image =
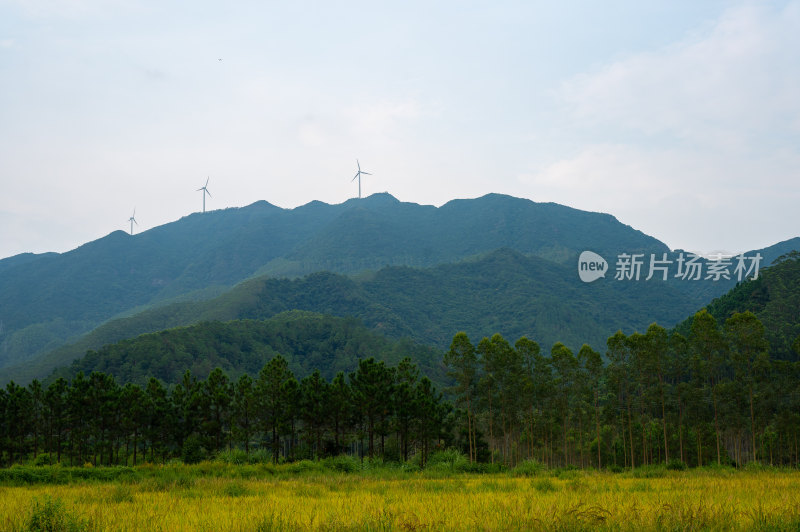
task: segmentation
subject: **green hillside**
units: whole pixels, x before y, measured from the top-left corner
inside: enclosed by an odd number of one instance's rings
[[[580,211],[559,205],[539,203],[495,194],[472,200],[455,200],[439,208],[400,202],[386,193],[331,206],[317,201],[294,209],[281,209],[263,201],[241,208],[193,214],[177,221],[132,236],[120,230],[64,254],[20,255],[0,260],[0,368],[24,362],[90,330],[108,320],[179,299],[201,299],[257,274],[292,277],[325,270],[341,273],[351,273],[393,265],[428,266],[461,260],[505,246],[523,253],[569,261],[587,247],[610,254],[620,250],[666,251],[666,245],[617,221],[610,215]]]
[[[770,343],[770,358],[796,361],[799,352],[794,346],[800,339],[800,252],[793,251],[776,260],[775,264],[763,270],[758,279],[741,283],[728,293],[712,301],[706,308],[720,324],[736,312],[751,311],[758,317],[765,327],[767,339]],[[688,334],[691,324],[691,317],[678,325],[676,329],[684,335]]]
[[[281,312],[297,309],[338,316],[355,316],[368,328],[394,338],[410,338],[419,343],[446,350],[454,333],[463,330],[476,339],[498,332],[509,338],[528,336],[547,346],[559,341],[577,349],[585,342],[601,348],[610,334],[621,328],[628,332],[646,327],[651,321],[672,325],[700,307],[666,282],[601,282],[586,284],[579,280],[572,265],[562,265],[536,257],[527,257],[513,250],[501,249],[475,260],[426,268],[390,267],[354,278],[324,271],[294,280],[263,277],[242,283],[225,294],[209,301],[190,301],[154,309],[105,324],[74,344],[63,347],[24,365],[6,369],[7,378],[23,382],[46,375],[55,367],[68,364],[89,350],[145,333],[203,322],[269,318]]]
[[[440,363],[442,355],[440,351],[404,340],[390,340],[369,330],[352,318],[339,318],[295,311],[280,314],[268,320],[239,320],[227,322],[204,322],[190,327],[170,329],[140,336],[103,347],[97,351],[91,351],[68,367],[59,368],[52,376],[51,380],[61,376],[70,379],[80,371],[87,375],[94,371],[111,374],[121,383],[132,382],[144,386],[151,375],[167,383],[178,383],[186,369],[203,380],[218,366],[234,379],[245,373],[254,375],[278,353],[286,359],[292,372],[300,378],[310,374],[317,368],[329,382],[339,371],[347,372],[358,366],[358,360],[373,357],[395,366],[405,357],[411,357],[424,373],[439,383],[445,379]]]

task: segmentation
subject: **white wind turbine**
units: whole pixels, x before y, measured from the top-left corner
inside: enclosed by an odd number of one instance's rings
[[[360,200],[361,196],[361,175],[372,175],[371,173],[365,172],[360,169],[360,164],[357,158],[357,162],[358,170],[351,182],[358,178],[358,191],[359,189],[358,197]]]
[[[130,230],[130,234],[133,235],[133,228],[134,222],[138,227],[138,223],[135,218],[135,207],[132,215],[129,219],[128,221],[130,222],[131,226]]]
[[[210,177],[208,177],[205,185],[197,190],[198,191],[203,191],[203,214],[205,211],[205,199],[207,193],[210,198],[212,196],[211,195],[207,188],[208,183],[210,179]]]

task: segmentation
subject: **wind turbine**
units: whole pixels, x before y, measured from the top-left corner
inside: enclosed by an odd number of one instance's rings
[[[358,170],[355,176],[351,181],[355,181],[356,178],[358,178],[359,192],[358,197],[360,200],[361,196],[361,175],[372,175],[371,173],[365,172],[360,169],[360,164],[357,158],[357,162]]]
[[[210,179],[210,177],[208,177],[205,185],[197,190],[198,191],[203,191],[203,214],[205,211],[205,197],[207,193],[209,197],[211,197],[211,193],[207,190],[207,186]]]
[[[133,228],[134,222],[138,227],[138,223],[135,219],[135,208],[132,215],[128,220],[131,224],[130,234],[133,235]]]

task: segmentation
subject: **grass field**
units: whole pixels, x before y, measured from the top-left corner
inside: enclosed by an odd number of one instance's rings
[[[644,470],[616,474],[573,471],[541,472],[525,477],[518,473],[468,474],[440,471],[410,472],[398,470],[347,473],[287,470],[242,466],[201,464],[197,466],[149,466],[125,469],[112,480],[75,480],[60,484],[7,485],[0,487],[0,529],[4,531],[42,530],[163,531],[391,530],[800,530],[800,473],[789,471],[735,471],[728,469],[686,471]]]

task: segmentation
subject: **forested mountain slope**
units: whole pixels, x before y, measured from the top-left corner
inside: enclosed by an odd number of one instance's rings
[[[339,316],[355,316],[369,328],[395,338],[410,338],[420,343],[446,350],[454,333],[462,330],[477,338],[498,332],[512,339],[525,335],[547,346],[559,341],[577,348],[585,342],[601,348],[610,334],[621,328],[628,332],[645,327],[653,321],[671,325],[699,308],[668,283],[658,281],[581,283],[573,265],[563,265],[536,257],[527,257],[513,250],[500,249],[475,260],[423,269],[391,267],[355,278],[324,272],[293,280],[264,277],[245,282],[217,298],[207,301],[180,303],[150,310],[135,316],[109,322],[72,345],[65,346],[24,366],[6,369],[8,377],[21,382],[45,375],[55,367],[68,364],[89,350],[145,333],[212,320],[265,319],[284,311],[298,309]]]
[[[762,271],[758,279],[750,280],[740,284],[728,293],[712,301],[706,308],[716,319],[718,323],[722,323],[734,313],[752,311],[764,325],[767,339],[770,345],[770,358],[795,361],[800,351],[800,277],[800,252],[794,251],[778,259],[774,265]],[[688,334],[691,323],[690,317],[675,328],[684,335]]]
[[[439,208],[399,202],[388,194],[378,194],[334,206],[315,201],[294,209],[281,209],[261,200],[247,207],[194,214],[133,236],[119,230],[64,254],[25,254],[0,260],[0,367],[29,360],[36,354],[51,350],[73,336],[87,332],[108,319],[179,298],[203,299],[220,291],[214,287],[229,287],[257,273],[292,277],[322,270],[349,273],[391,265],[427,266],[456,261],[505,246],[523,253],[568,260],[587,247],[610,254],[620,250],[666,251],[666,245],[623,224],[610,215],[580,211],[567,207],[492,194],[478,199],[453,201]]]
[[[442,351],[403,340],[392,340],[369,330],[352,318],[339,318],[304,312],[293,311],[279,314],[267,320],[238,320],[226,322],[205,322],[185,328],[175,328],[143,335],[105,346],[56,371],[52,378],[60,376],[70,379],[81,370],[88,376],[93,370],[111,374],[121,383],[131,382],[144,385],[151,376],[170,384],[177,384],[186,370],[202,380],[215,368],[219,367],[235,380],[242,374],[256,375],[269,360],[279,354],[286,359],[292,372],[301,379],[318,369],[329,382],[340,371],[347,373],[358,366],[358,360],[373,357],[395,366],[405,357],[411,357],[426,375],[440,382],[446,378],[441,366]]]

